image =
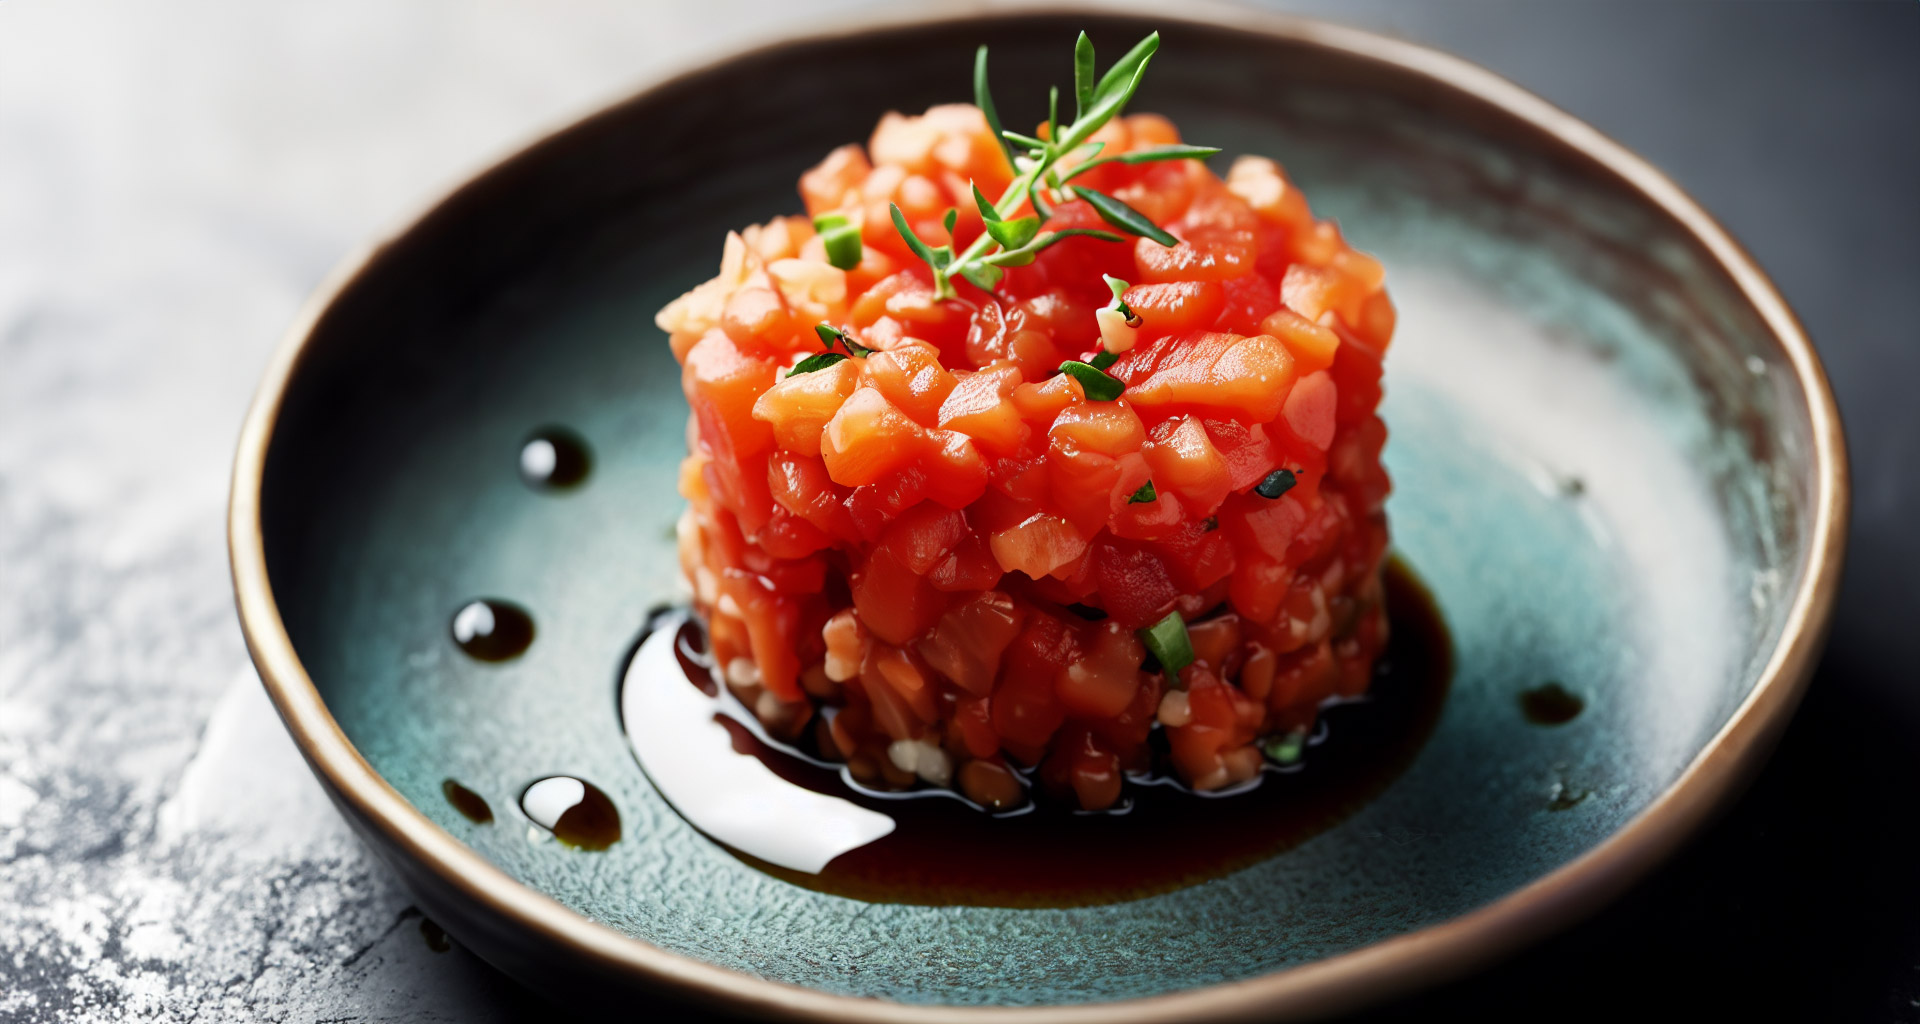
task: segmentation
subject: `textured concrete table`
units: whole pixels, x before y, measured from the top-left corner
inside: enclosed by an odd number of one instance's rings
[[[776,33],[843,4],[730,0],[661,4],[350,0],[274,6],[194,0],[155,4],[0,0],[0,1020],[479,1021],[549,1017],[554,1011],[454,946],[439,941],[325,803],[250,674],[231,609],[221,531],[227,456],[254,379],[299,301],[337,257],[439,188],[551,119],[582,109],[693,53]],[[1757,790],[1703,842],[1602,918],[1498,971],[1422,999],[1422,1012],[1503,1006],[1522,1016],[1638,1008],[1660,984],[1688,1007],[1920,1020],[1920,879],[1913,780],[1920,778],[1920,698],[1905,648],[1917,547],[1913,532],[1920,354],[1909,306],[1920,261],[1920,6],[1848,7],[1371,2],[1293,4],[1434,42],[1514,76],[1665,165],[1746,239],[1796,302],[1828,359],[1851,427],[1858,483],[1855,555],[1833,650],[1805,710]]]

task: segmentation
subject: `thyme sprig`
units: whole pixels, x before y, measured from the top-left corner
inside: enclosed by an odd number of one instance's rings
[[[1002,125],[988,85],[988,49],[983,44],[976,53],[973,78],[975,102],[1005,148],[1017,174],[998,200],[990,202],[975,186],[973,194],[986,230],[958,254],[950,243],[932,247],[912,230],[896,204],[890,208],[894,226],[911,250],[931,269],[937,298],[955,298],[952,281],[956,276],[990,292],[1002,280],[1004,268],[1028,265],[1044,249],[1070,237],[1083,236],[1111,242],[1126,241],[1120,233],[1089,229],[1041,230],[1055,203],[1077,198],[1087,201],[1107,223],[1127,234],[1145,237],[1170,248],[1179,240],[1120,199],[1068,182],[1093,167],[1115,162],[1134,164],[1155,160],[1204,159],[1220,151],[1212,147],[1168,145],[1101,158],[1102,143],[1088,141],[1095,132],[1123,111],[1138,89],[1145,71],[1160,43],[1157,31],[1139,42],[1096,80],[1094,46],[1082,31],[1074,48],[1074,120],[1062,126],[1059,114],[1060,90],[1050,92],[1048,119],[1039,137],[1007,130]],[[1062,172],[1059,164],[1072,155],[1084,161]],[[950,210],[944,220],[950,239],[957,211]],[[1031,204],[1032,215],[1016,216],[1024,205]]]

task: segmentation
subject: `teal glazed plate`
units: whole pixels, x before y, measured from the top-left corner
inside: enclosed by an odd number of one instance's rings
[[[1207,19],[1092,8],[888,19],[778,43],[692,68],[543,138],[451,192],[409,225],[350,260],[321,290],[274,360],[241,434],[230,513],[233,572],[246,639],[281,716],[340,809],[455,938],[500,968],[562,998],[630,1008],[680,1001],[752,1015],[824,1021],[1209,1021],[1323,1016],[1470,969],[1566,925],[1630,885],[1737,793],[1794,710],[1824,636],[1842,561],[1848,490],[1840,423],[1816,354],[1765,275],[1703,211],[1646,162],[1517,87],[1450,56],[1349,29],[1239,10]],[[1082,27],[1111,55],[1156,28],[1165,41],[1133,109],[1169,114],[1192,139],[1278,159],[1355,245],[1382,258],[1400,322],[1387,373],[1393,545],[1432,592],[1454,642],[1455,673],[1431,734],[1378,795],[1294,846],[1218,877],[1140,898],[1066,907],[932,906],[850,899],[794,884],[751,865],[690,827],[656,791],[622,734],[618,682],[650,610],[680,595],[673,533],[686,410],[656,309],[715,272],[725,231],[799,209],[795,179],[837,144],[866,138],[880,113],[966,99],[974,47],[991,44],[996,92],[1011,124],[1040,119],[1032,100],[1071,72],[1064,55]],[[580,794],[588,781],[618,813],[578,849],[539,828]],[[453,629],[510,638],[514,608],[531,619],[523,654],[487,662],[456,647]]]

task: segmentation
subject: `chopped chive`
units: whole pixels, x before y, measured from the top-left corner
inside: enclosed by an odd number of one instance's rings
[[[1128,498],[1128,504],[1149,503],[1157,500],[1157,491],[1150,479]]]
[[[1285,469],[1277,469],[1265,477],[1254,489],[1255,493],[1266,499],[1278,499],[1295,486],[1297,482],[1295,474]]]
[[[1095,401],[1111,401],[1118,398],[1125,388],[1125,384],[1102,370],[1088,363],[1074,360],[1061,363],[1060,370],[1072,376],[1081,383],[1088,399]]]
[[[846,359],[846,355],[836,352],[824,352],[815,354],[804,359],[793,367],[785,376],[790,377],[803,373],[808,373],[827,368]]]
[[[1186,624],[1176,610],[1151,626],[1138,630],[1137,634],[1150,653],[1156,658],[1170,679],[1178,676],[1179,672],[1195,660]]]
[[[1086,200],[1104,220],[1126,232],[1151,239],[1161,245],[1170,248],[1179,244],[1179,239],[1167,232],[1141,213],[1122,201],[1099,191],[1082,186],[1073,186],[1071,191],[1080,198]]]
[[[825,213],[814,218],[815,230],[821,237],[826,249],[829,263],[839,269],[848,270],[858,266],[864,256],[860,229],[843,215],[836,213]]]
[[[1261,748],[1266,757],[1280,765],[1287,766],[1299,762],[1303,755],[1306,743],[1306,733],[1301,730],[1295,730],[1285,734],[1269,738],[1261,744]]]
[[[1104,371],[1120,358],[1118,354],[1110,351],[1102,350],[1087,361],[1089,365]]]

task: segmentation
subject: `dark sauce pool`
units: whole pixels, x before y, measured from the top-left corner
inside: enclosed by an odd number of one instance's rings
[[[1410,763],[1435,726],[1452,674],[1451,640],[1429,592],[1397,559],[1386,571],[1386,588],[1392,635],[1366,698],[1326,707],[1303,760],[1284,769],[1273,766],[1254,781],[1223,794],[1196,794],[1166,778],[1131,778],[1120,809],[1091,814],[1040,799],[1015,812],[991,815],[938,789],[885,794],[850,788],[840,773],[802,750],[769,740],[741,705],[723,694],[715,705],[739,752],[754,755],[781,778],[810,790],[846,799],[895,819],[893,833],[836,857],[818,874],[795,871],[729,848],[741,861],[799,886],[867,902],[1018,907],[1084,906],[1141,898],[1217,878],[1292,847],[1344,820],[1386,788]],[[680,661],[690,680],[712,695],[714,686],[703,660],[704,639],[696,622],[654,617],[649,626],[678,626]]]

